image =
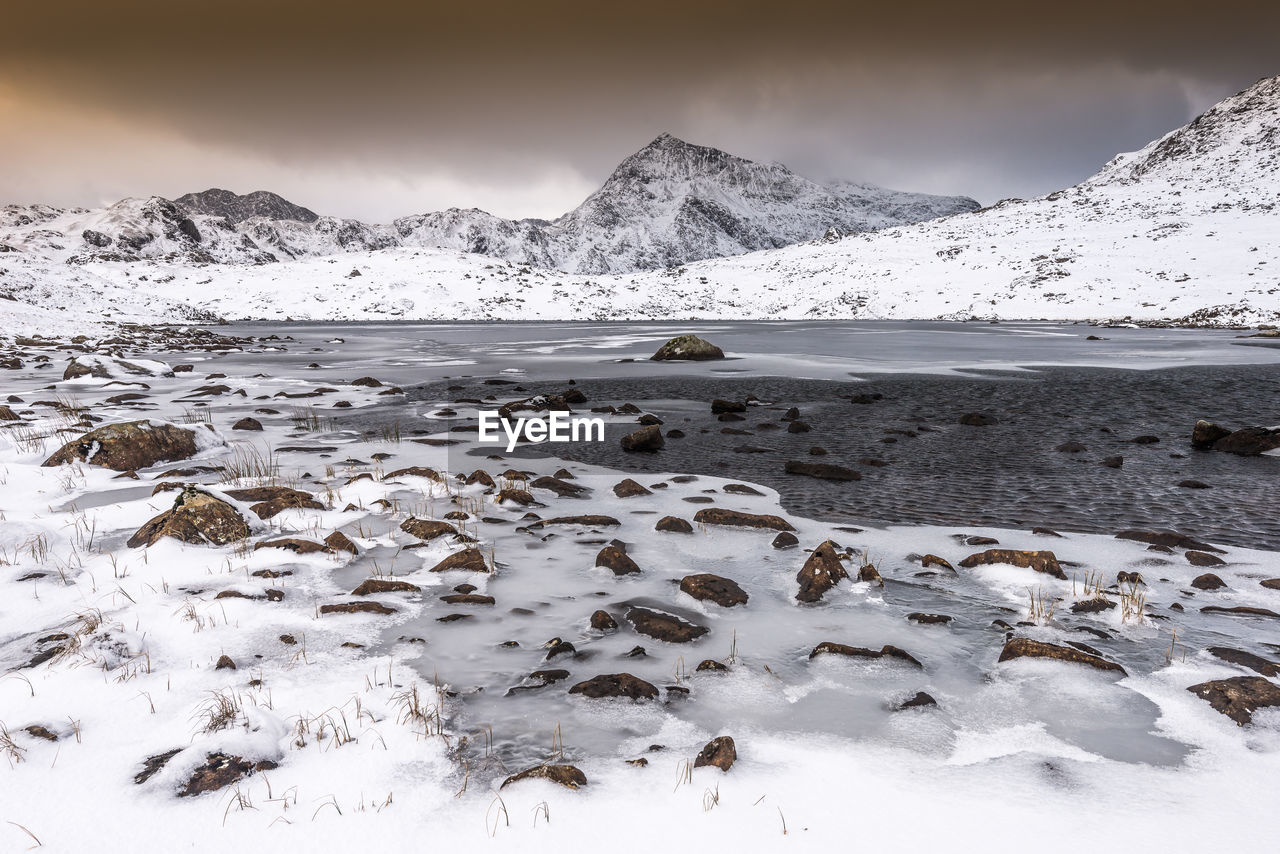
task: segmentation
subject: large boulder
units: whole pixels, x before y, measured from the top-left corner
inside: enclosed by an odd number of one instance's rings
[[[795,597],[798,601],[808,603],[820,601],[825,593],[840,581],[850,578],[837,553],[835,544],[829,540],[821,544],[811,553],[796,577],[800,588]]]
[[[134,471],[146,468],[161,462],[184,460],[194,456],[200,449],[196,430],[208,430],[210,440],[215,436],[210,427],[185,427],[168,423],[140,420],[108,425],[95,429],[65,445],[46,460],[43,466],[55,466],[79,461],[117,471]]]
[[[655,361],[670,360],[681,360],[700,361],[721,359],[725,358],[723,351],[718,347],[695,335],[685,334],[668,340],[650,359]]]
[[[1005,549],[989,549],[983,552],[971,555],[960,561],[959,565],[968,569],[979,565],[1006,564],[1031,569],[1065,581],[1068,577],[1061,567],[1053,551],[1040,551]]]
[[[143,525],[127,542],[128,547],[151,546],[163,537],[171,537],[187,543],[200,544],[225,545],[245,539],[250,533],[249,526],[237,510],[229,504],[207,493],[188,487],[178,495],[172,508],[156,516]]]
[[[1188,687],[1188,690],[1210,703],[1213,708],[1243,726],[1252,722],[1252,715],[1258,708],[1280,706],[1280,688],[1267,679],[1260,676],[1242,676],[1202,683]]]

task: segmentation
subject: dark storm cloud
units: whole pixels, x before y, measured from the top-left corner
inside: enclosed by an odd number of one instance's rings
[[[575,204],[616,162],[662,130],[757,159],[778,160],[811,177],[868,180],[908,189],[968,193],[984,200],[1046,191],[1084,178],[1118,151],[1136,148],[1261,76],[1280,73],[1274,34],[1280,30],[1280,4],[1147,2],[1125,4],[742,2],[400,4],[333,2],[168,2],[22,4],[6,9],[0,46],[0,200],[93,204],[125,194],[175,194],[212,185],[275,189],[323,211],[378,219],[455,204],[485,206],[507,215],[553,215]]]

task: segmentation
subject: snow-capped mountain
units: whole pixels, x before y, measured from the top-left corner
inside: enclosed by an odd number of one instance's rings
[[[216,316],[232,319],[451,319],[850,318],[1162,319],[1219,324],[1280,321],[1280,77],[1262,80],[1137,152],[1118,156],[1081,184],[1030,200],[1007,200],[977,211],[644,272],[606,275],[559,272],[536,260],[562,257],[558,236],[575,228],[593,232],[601,253],[654,257],[666,246],[651,229],[642,244],[622,213],[663,211],[671,227],[683,214],[688,234],[721,236],[730,230],[698,232],[691,225],[700,206],[662,188],[690,186],[681,175],[706,174],[695,162],[712,154],[662,152],[677,141],[659,139],[582,206],[556,222],[508,222],[479,212],[451,211],[380,227],[322,217],[311,223],[253,217],[235,225],[220,217],[191,213],[161,199],[128,200],[104,211],[64,211],[45,207],[7,208],[0,212],[0,312],[11,327],[46,328],[67,318],[156,320]],[[745,200],[765,184],[779,210],[795,197],[817,198],[811,184],[793,176],[796,196],[786,196],[774,167],[733,164],[720,172],[719,184]],[[876,201],[883,217],[893,216],[892,206],[917,203],[873,188],[838,184],[825,193]],[[468,249],[514,256],[513,262],[472,252],[416,247],[427,231],[467,243]],[[763,240],[759,219],[738,215],[734,233]],[[116,237],[104,247],[86,247],[85,230]],[[333,243],[346,248],[342,255],[320,251]],[[590,266],[590,249],[571,259]],[[261,264],[265,253],[288,261]],[[884,225],[871,218],[846,224]]]
[[[858,232],[976,209],[973,199],[898,192],[872,186],[840,183],[828,187],[798,176],[780,164],[761,164],[663,135],[624,161],[601,187],[576,209],[555,220],[506,220],[476,209],[455,209],[400,218],[388,226],[319,215],[266,190],[240,195],[219,188],[188,194],[170,202],[160,198],[124,200],[103,211],[10,207],[0,219],[0,240],[15,248],[74,261],[184,257],[196,263],[263,263],[396,247],[439,248],[480,254],[541,268],[593,274],[667,268],[698,260],[778,247],[831,234]]]

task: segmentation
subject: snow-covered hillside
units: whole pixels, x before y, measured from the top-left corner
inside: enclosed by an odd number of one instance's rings
[[[1158,319],[1219,324],[1277,322],[1280,310],[1280,77],[1258,83],[1136,153],[1121,155],[1077,186],[1030,200],[1008,200],[980,211],[704,261],[648,272],[606,275],[567,273],[541,268],[559,250],[548,234],[571,226],[596,235],[596,247],[660,257],[665,250],[654,228],[639,234],[636,218],[669,216],[678,233],[719,239],[729,231],[698,231],[697,206],[654,188],[687,185],[681,175],[707,174],[699,160],[719,154],[662,138],[627,162],[601,191],[557,223],[509,223],[474,211],[437,214],[415,224],[375,227],[320,216],[314,223],[253,217],[233,227],[223,218],[186,213],[164,200],[127,201],[100,212],[5,208],[0,220],[0,295],[22,304],[23,325],[56,324],[76,315],[144,320],[200,317],[327,319],[948,318]],[[716,174],[742,200],[767,188],[779,210],[794,210],[786,198],[804,197],[806,211],[816,204],[812,185],[784,170],[735,160]],[[914,217],[928,202],[842,184],[829,195],[861,200],[864,219],[846,228],[884,226],[904,204]],[[412,245],[427,230],[501,254],[535,246],[544,254],[514,261]],[[69,237],[88,230],[117,237],[90,253]],[[738,220],[741,239],[764,241],[767,228],[744,216]],[[296,261],[257,263],[283,246],[304,247]],[[319,254],[325,240],[348,248],[344,254]],[[586,250],[573,263],[590,268],[594,256]],[[16,307],[0,301],[0,315],[18,317]],[[153,237],[140,242],[129,234],[146,227]],[[141,261],[124,262],[123,241]]]

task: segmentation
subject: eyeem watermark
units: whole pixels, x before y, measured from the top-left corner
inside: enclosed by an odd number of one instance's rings
[[[505,433],[506,452],[511,452],[521,440],[531,443],[554,442],[602,441],[606,432],[603,418],[572,417],[568,412],[553,411],[544,417],[538,416],[526,418],[502,418],[498,410],[479,410],[478,438],[480,443],[501,444]]]

